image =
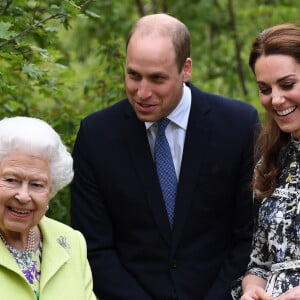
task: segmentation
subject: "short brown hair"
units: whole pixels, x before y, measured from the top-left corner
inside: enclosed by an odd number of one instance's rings
[[[153,14],[145,16],[139,19],[133,26],[128,36],[126,44],[126,51],[130,40],[134,33],[138,31],[144,34],[148,34],[156,31],[160,34],[164,36],[168,36],[172,38],[172,40],[176,56],[176,63],[178,67],[178,71],[181,72],[182,69],[187,58],[190,57],[191,42],[190,39],[190,33],[187,27],[182,22],[175,18],[166,14],[160,13],[162,14]]]

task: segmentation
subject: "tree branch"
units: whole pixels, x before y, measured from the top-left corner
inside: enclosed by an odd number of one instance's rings
[[[52,19],[57,19],[63,17],[67,16],[66,15],[62,13],[57,13],[59,14],[52,15],[40,21],[33,25],[32,25],[21,32],[12,37],[8,40],[4,41],[5,42],[0,43],[0,48],[14,42],[17,38],[20,38],[24,36],[29,32],[35,28],[48,21]]]
[[[145,13],[142,1],[140,0],[136,0],[136,3],[139,14],[141,17],[145,15]]]
[[[233,7],[232,0],[228,0],[228,9],[230,21],[229,22],[230,27],[233,34],[233,36],[235,47],[235,53],[237,64],[237,72],[238,72],[241,85],[244,95],[248,95],[248,91],[245,82],[245,77],[242,60],[241,57],[241,44],[240,44],[237,32],[235,20],[235,16]]]
[[[88,0],[86,1],[82,4],[80,6],[81,10],[91,2],[92,2],[92,0]]]
[[[6,4],[2,11],[0,12],[0,16],[6,15],[5,14],[9,8],[10,5],[12,4],[13,0],[7,0]]]

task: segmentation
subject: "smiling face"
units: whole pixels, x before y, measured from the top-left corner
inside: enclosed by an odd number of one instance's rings
[[[191,71],[192,67],[190,58],[187,59],[182,70],[178,71],[174,47],[170,36],[161,36],[157,33],[145,35],[135,32],[131,38],[127,49],[125,78],[127,95],[130,102],[138,117],[142,121],[154,122],[168,115],[178,104],[181,99],[183,91],[183,82],[190,80]]]
[[[50,188],[50,174],[47,162],[41,158],[25,154],[18,153],[7,156],[0,165],[0,229],[7,236],[17,233],[23,234],[27,236],[28,230],[37,224],[45,214],[49,200]]]
[[[283,132],[290,133],[296,138],[300,138],[300,65],[293,57],[285,55],[276,55],[262,56],[255,62],[254,70],[259,90],[260,101],[266,110],[275,121]]]

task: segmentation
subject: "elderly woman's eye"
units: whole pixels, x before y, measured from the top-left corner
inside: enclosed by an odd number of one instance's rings
[[[43,183],[36,182],[32,183],[32,186],[36,188],[44,188],[45,186],[45,184]]]
[[[18,184],[18,180],[16,178],[12,177],[5,177],[7,178],[3,178],[0,180],[4,183],[3,184],[9,187],[16,187]]]
[[[15,178],[9,177],[8,178],[4,178],[3,180],[8,183],[13,183],[17,181]]]

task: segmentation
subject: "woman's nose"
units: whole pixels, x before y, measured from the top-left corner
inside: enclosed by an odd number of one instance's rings
[[[285,100],[284,95],[281,94],[283,93],[277,92],[276,91],[272,93],[272,102],[273,106],[277,106],[283,103],[284,103]]]
[[[24,183],[19,187],[19,188],[15,197],[18,201],[22,203],[27,203],[25,202],[31,201],[31,198],[28,184]]]

